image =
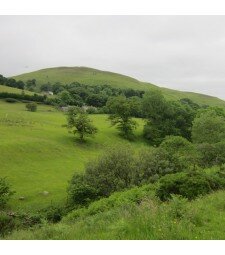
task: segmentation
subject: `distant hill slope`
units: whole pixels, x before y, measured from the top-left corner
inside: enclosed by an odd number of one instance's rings
[[[0,93],[4,92],[17,94],[21,94],[22,92],[22,90],[20,89],[7,86],[3,85],[0,85]],[[35,93],[27,90],[24,90],[24,93],[28,95],[32,95]]]
[[[160,89],[167,98],[170,99],[177,100],[183,98],[189,98],[195,102],[201,105],[206,104],[213,106],[225,106],[225,101],[222,100],[215,97],[205,95],[196,93],[179,91],[160,87],[150,83],[138,81],[138,80],[125,75],[84,67],[57,67],[55,68],[50,68],[44,69],[37,71],[23,74],[12,77],[17,80],[21,80],[25,81],[29,79],[36,79],[37,84],[60,82],[64,84],[70,83],[76,81],[80,83],[92,85],[101,85],[106,84],[110,85],[114,87],[125,88],[129,88],[146,91],[150,89]]]

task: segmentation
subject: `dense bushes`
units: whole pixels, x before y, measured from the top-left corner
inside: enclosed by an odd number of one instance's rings
[[[142,105],[143,109],[143,113],[147,120],[146,125],[145,123],[143,134],[146,140],[148,140],[150,144],[159,145],[165,137],[169,135],[182,136],[189,140],[191,139],[191,132],[192,122],[194,119],[196,112],[197,111],[187,104],[182,104],[182,102],[171,101],[167,101],[160,91],[155,90],[145,94],[143,100]]]
[[[13,98],[19,100],[24,100],[31,101],[42,102],[44,103],[46,99],[46,96],[37,95],[37,94],[32,95],[22,94],[22,93],[20,94],[4,92],[0,92],[0,98]]]
[[[106,197],[116,191],[120,191],[131,187],[157,181],[161,177],[167,174],[179,172],[189,169],[189,165],[187,160],[179,154],[168,151],[161,147],[148,150],[143,150],[138,154],[127,145],[117,145],[106,150],[105,153],[96,160],[88,163],[86,167],[84,175],[75,174],[70,183],[68,191],[71,202],[76,205],[85,205],[92,201],[102,197]]]
[[[161,178],[159,182],[159,186],[156,191],[156,195],[163,201],[170,199],[172,194],[180,195],[189,199],[193,199],[201,195],[207,194],[214,190],[220,189],[225,187],[225,178],[221,178],[220,174],[207,174],[203,171],[186,172],[167,175]]]

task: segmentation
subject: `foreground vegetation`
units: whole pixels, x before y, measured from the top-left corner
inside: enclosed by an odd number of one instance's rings
[[[223,237],[220,228],[215,226],[214,215],[210,226],[204,211],[200,209],[203,201],[208,201],[209,207],[214,212],[218,204],[209,202],[212,196],[220,201],[225,188],[225,108],[199,104],[187,98],[173,101],[167,99],[159,90],[143,91],[139,90],[114,88],[108,85],[85,85],[75,82],[66,85],[46,83],[39,86],[42,92],[53,88],[56,96],[50,98],[36,94],[29,96],[30,101],[24,100],[24,91],[20,94],[12,93],[10,99],[5,91],[1,94],[4,99],[0,101],[0,134],[2,138],[0,159],[2,164],[0,174],[0,237],[7,239],[127,239],[207,239]],[[2,77],[4,84],[13,87],[23,86],[31,91],[39,92],[36,79],[28,79],[25,83]],[[113,73],[114,79],[119,77]],[[127,81],[132,81],[127,77]]]
[[[96,240],[109,239],[128,239],[132,240],[136,239],[157,240],[168,240],[173,239],[177,240],[216,239],[225,239],[224,227],[225,219],[224,191],[217,192],[191,202],[176,196],[168,203],[162,203],[154,198],[150,187],[144,187],[126,192],[115,194],[107,199],[100,200],[82,211],[75,211],[64,218],[60,223],[54,224],[45,224],[41,227],[35,227],[31,230],[27,231],[24,230],[16,231],[6,239],[35,239],[65,240],[92,239]]]

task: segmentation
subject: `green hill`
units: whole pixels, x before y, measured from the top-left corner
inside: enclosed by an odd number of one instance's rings
[[[7,86],[3,85],[0,85],[0,93],[3,92],[18,94],[21,94],[22,92],[22,90],[17,88]],[[28,95],[32,95],[35,93],[27,90],[24,90],[24,93]]]
[[[185,92],[164,88],[158,87],[153,84],[139,81],[133,78],[123,75],[111,72],[103,71],[95,69],[84,67],[58,67],[54,68],[50,68],[44,69],[37,71],[23,74],[12,77],[18,80],[25,81],[29,79],[36,79],[38,85],[49,82],[51,83],[60,82],[63,84],[74,82],[76,81],[80,83],[92,85],[100,85],[107,84],[119,88],[129,88],[146,91],[150,89],[155,89],[157,88],[161,90],[165,96],[169,99],[177,100],[183,98],[189,98],[195,102],[201,105],[206,104],[213,106],[225,106],[225,101],[214,97],[201,94],[189,92]]]

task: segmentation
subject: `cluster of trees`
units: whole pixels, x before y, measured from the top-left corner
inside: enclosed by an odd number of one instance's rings
[[[77,207],[86,205],[92,201],[103,197],[107,197],[114,192],[150,183],[158,182],[156,194],[160,199],[165,200],[170,198],[172,194],[179,194],[191,199],[195,198],[199,195],[208,193],[213,190],[219,189],[225,187],[225,176],[223,173],[223,168],[218,172],[206,173],[201,167],[201,162],[199,161],[198,152],[194,144],[193,144],[186,139],[178,136],[169,136],[164,139],[160,146],[155,148],[143,149],[137,153],[130,146],[124,145],[119,145],[109,148],[96,160],[89,162],[86,166],[84,174],[75,173],[68,188],[70,202]]]
[[[59,83],[57,83],[52,86],[52,90],[57,96],[57,103],[62,106],[71,105],[78,106],[87,105],[100,108],[105,106],[107,101],[111,97],[116,97],[122,95],[128,98],[134,98],[132,97],[142,98],[144,91],[135,90],[131,89],[124,89],[114,88],[108,85],[100,85],[94,86],[81,84],[77,82],[75,82],[68,85],[62,85]],[[45,89],[49,88],[46,84],[44,87]]]
[[[129,140],[134,139],[134,131],[137,127],[137,123],[134,118],[135,117],[140,116],[145,119],[145,123],[143,133],[144,138],[152,145],[158,146],[166,136],[181,136],[190,141],[196,141],[195,134],[196,130],[201,128],[198,123],[202,122],[200,117],[202,114],[208,126],[205,127],[204,132],[211,132],[212,127],[209,126],[214,124],[214,132],[218,131],[220,133],[219,137],[213,137],[210,135],[202,132],[198,137],[199,140],[202,135],[202,140],[206,142],[205,137],[207,136],[214,141],[221,141],[223,134],[225,133],[223,128],[224,114],[223,109],[218,108],[202,107],[188,99],[182,99],[179,101],[167,101],[160,91],[154,90],[144,94],[143,98],[133,97],[128,98],[123,95],[108,98],[105,108],[107,109],[106,111],[109,115],[109,119],[112,125],[118,129],[121,136]],[[60,92],[66,97],[68,92]],[[70,116],[73,107],[70,107],[71,111],[67,112]],[[75,106],[76,111],[80,108]],[[80,110],[84,115],[84,110]]]
[[[24,89],[25,87],[25,83],[22,81],[21,80],[17,81],[15,79],[11,78],[7,78],[0,74],[0,85],[5,85],[11,87],[17,88],[20,89]]]

